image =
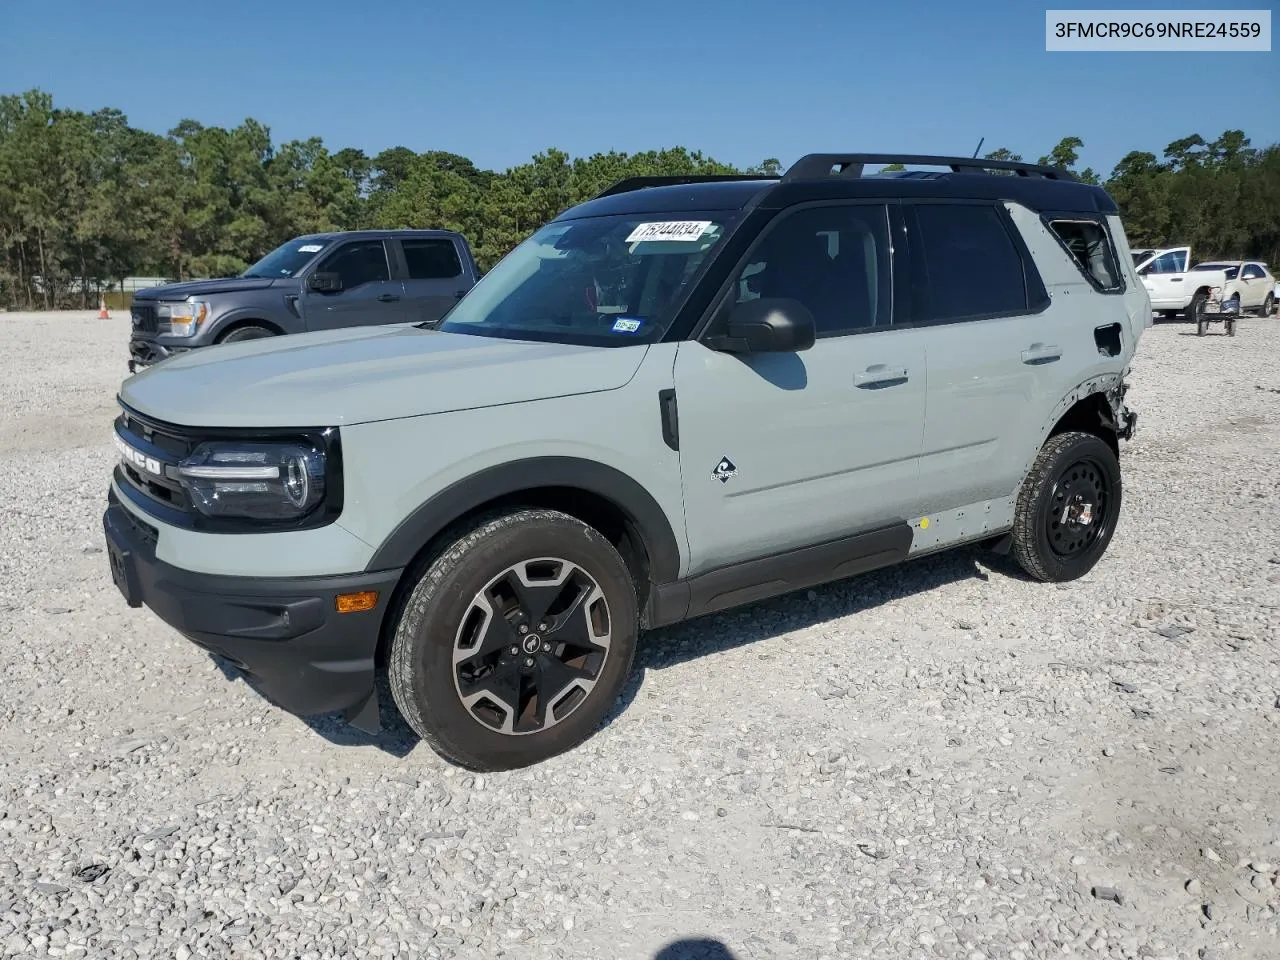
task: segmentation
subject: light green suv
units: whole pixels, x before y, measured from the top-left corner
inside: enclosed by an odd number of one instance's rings
[[[115,434],[120,453],[103,522],[113,575],[129,605],[147,607],[200,646],[229,660],[270,700],[300,715],[337,711],[366,732],[380,729],[376,671],[385,667],[396,704],[410,726],[448,759],[474,769],[513,769],[570,749],[595,732],[629,673],[638,632],[973,542],[1011,553],[1035,579],[1062,581],[1082,576],[1103,556],[1122,506],[1118,447],[1135,425],[1124,399],[1127,368],[1152,312],[1111,197],[1055,168],[956,158],[810,154],[782,177],[652,178],[624,181],[544,226],[502,261],[439,322],[333,330],[210,348],[164,361],[122,384]],[[896,162],[935,169],[867,175],[866,166]]]

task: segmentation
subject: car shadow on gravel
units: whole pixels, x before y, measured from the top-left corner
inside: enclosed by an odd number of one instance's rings
[[[377,682],[381,728],[377,735],[370,735],[347,723],[340,712],[299,718],[309,729],[334,745],[354,747],[374,747],[397,758],[405,758],[415,747],[420,740],[405,721],[394,704],[385,675],[380,673]],[[229,681],[244,680],[242,672],[234,665],[215,654],[209,654],[212,661]]]
[[[987,580],[990,573],[1012,579],[1031,580],[1010,557],[976,547],[955,549],[849,579],[784,595],[653,631],[641,637],[631,674],[616,704],[605,717],[605,727],[624,714],[640,690],[646,670],[660,670],[840,618],[867,612],[885,603],[925,593],[951,583],[974,579]]]
[[[722,941],[711,938],[686,938],[670,943],[655,954],[653,960],[737,960],[737,956]]]
[[[869,611],[887,602],[926,593],[944,585],[970,579],[988,579],[984,567],[998,575],[1018,579],[1028,579],[1011,559],[976,547],[956,549],[842,581],[792,593],[649,632],[641,636],[631,673],[617,700],[603,719],[601,730],[623,715],[640,691],[646,671],[662,669],[833,620]],[[391,696],[385,673],[379,673],[377,686],[382,730],[372,736],[348,724],[339,713],[300,718],[314,733],[336,746],[373,747],[397,758],[404,758],[418,746],[419,738],[402,718]],[[229,680],[244,679],[235,666],[211,653],[212,660]],[[661,954],[660,959],[697,955],[701,954]],[[730,954],[704,954],[713,957],[730,957]],[[687,941],[698,946],[703,941]]]

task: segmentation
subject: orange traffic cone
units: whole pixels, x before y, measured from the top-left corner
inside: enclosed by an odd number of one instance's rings
[[[98,316],[98,319],[110,319],[108,311],[105,305],[105,299],[100,296],[100,308]]]

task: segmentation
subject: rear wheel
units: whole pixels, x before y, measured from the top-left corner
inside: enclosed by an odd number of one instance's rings
[[[1019,492],[1015,509],[1012,552],[1021,567],[1036,580],[1062,582],[1082,577],[1101,559],[1111,539],[1122,502],[1122,487],[1119,463],[1110,446],[1095,434],[1070,432],[1051,437],[1040,451]]]
[[[254,325],[250,325],[237,328],[224,336],[217,342],[222,343],[230,343],[275,336],[273,332],[265,327]]]
[[[1207,301],[1207,293],[1203,290],[1198,290],[1193,296],[1187,311],[1189,317],[1197,324],[1197,335],[1203,336],[1207,328],[1207,322],[1205,318],[1205,308]]]
[[[488,518],[449,544],[424,571],[402,609],[392,641],[389,660],[390,686],[396,703],[409,725],[443,757],[473,770],[507,770],[536,763],[576,747],[595,732],[629,674],[638,632],[637,596],[628,568],[613,546],[594,529],[571,516],[555,511],[527,508]]]

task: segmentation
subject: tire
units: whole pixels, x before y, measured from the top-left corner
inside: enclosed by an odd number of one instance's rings
[[[1260,316],[1265,318],[1271,316],[1274,310],[1275,302],[1274,294],[1268,293],[1261,308]]]
[[[218,340],[218,343],[231,343],[275,336],[276,334],[264,327],[255,325],[250,325],[235,329]]]
[[[440,755],[454,764],[477,771],[508,770],[527,766],[571,750],[593,735],[621,690],[631,668],[638,632],[637,594],[629,570],[614,547],[594,529],[563,512],[524,508],[484,519],[452,541],[425,568],[399,614],[389,652],[388,672],[393,699],[409,726]],[[578,600],[566,610],[561,609],[571,595]]]
[[[1196,322],[1196,332],[1197,336],[1205,336],[1208,326],[1208,321],[1202,317],[1199,317]]]
[[[1052,436],[1040,450],[1017,496],[1011,551],[1019,564],[1032,578],[1044,582],[1066,582],[1083,576],[1100,560],[1110,543],[1122,503],[1122,486],[1119,462],[1109,445],[1096,435],[1080,432],[1068,432]],[[1066,516],[1072,508],[1077,512],[1073,521]]]
[[[1233,319],[1225,321],[1226,332],[1228,336],[1232,337],[1236,336],[1237,321]]]
[[[1197,290],[1192,299],[1188,307],[1187,312],[1188,317],[1196,322],[1199,329],[1203,321],[1204,308],[1208,298],[1207,292],[1203,290]]]

